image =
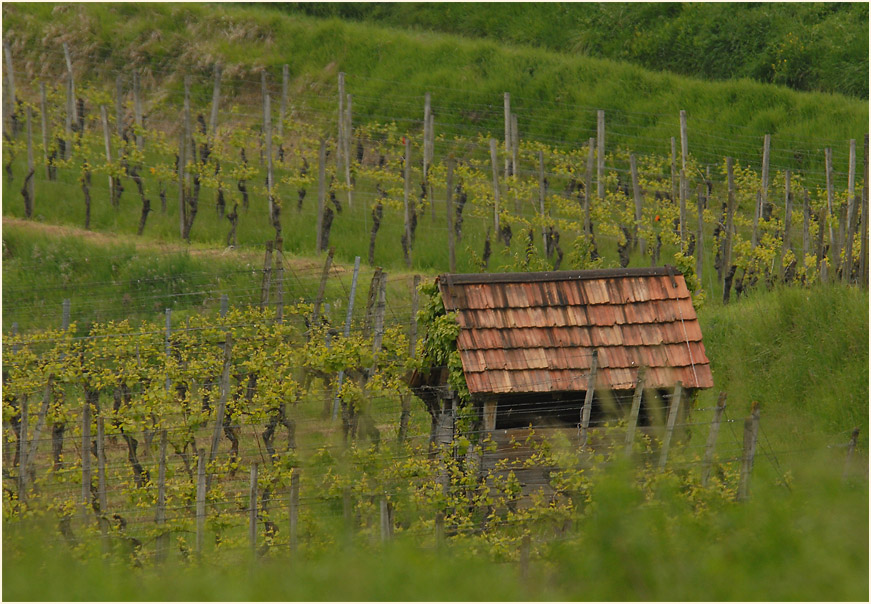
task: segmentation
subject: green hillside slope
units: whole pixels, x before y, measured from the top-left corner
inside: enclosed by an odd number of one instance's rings
[[[505,47],[493,41],[470,40],[442,34],[410,33],[364,24],[283,15],[273,9],[194,5],[5,5],[3,9],[4,36],[11,44],[20,89],[35,89],[34,77],[56,81],[65,70],[61,42],[69,43],[75,72],[82,82],[140,71],[149,94],[180,90],[182,74],[193,76],[197,102],[208,103],[213,64],[220,59],[225,65],[225,81],[236,92],[259,94],[259,73],[266,69],[271,82],[280,82],[282,64],[290,65],[293,103],[316,106],[320,115],[331,120],[337,72],[346,71],[357,122],[394,120],[416,130],[423,113],[422,94],[432,92],[438,132],[448,135],[503,131],[502,93],[509,90],[522,137],[574,145],[595,135],[596,109],[606,109],[609,145],[619,145],[641,152],[668,153],[668,138],[678,134],[678,111],[685,108],[690,120],[690,151],[704,162],[720,162],[725,154],[758,163],[763,133],[772,133],[772,165],[794,167],[819,166],[822,146],[834,146],[836,165],[846,159],[846,139],[860,139],[867,129],[868,102],[835,94],[795,92],[787,88],[748,81],[711,82],[649,71],[624,62],[573,56],[525,47]]]
[[[538,3],[485,4],[469,3],[434,4],[418,3],[278,3],[270,6],[282,11],[379,23],[403,28],[445,32],[509,43],[535,46],[567,54],[623,60],[648,68],[714,80],[747,77],[763,82],[783,84],[798,90],[836,92],[861,97],[868,96],[868,5],[864,3]]]

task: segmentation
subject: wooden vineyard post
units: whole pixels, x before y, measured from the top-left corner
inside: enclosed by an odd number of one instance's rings
[[[510,92],[504,92],[503,97],[504,123],[504,140],[505,160],[504,177],[507,183],[509,175],[511,151],[511,113]]]
[[[81,449],[82,469],[81,498],[80,502],[81,506],[82,517],[86,522],[87,514],[87,509],[90,502],[91,472],[90,460],[91,450],[91,423],[90,402],[86,394],[83,400],[82,413],[82,442]]]
[[[643,202],[643,196],[638,178],[637,163],[635,153],[630,154],[630,167],[635,208],[634,241],[637,248],[640,244],[640,249],[642,256],[646,254],[646,242],[643,238],[639,238],[639,231],[642,220]]]
[[[687,231],[688,231],[686,210],[687,200],[687,187],[688,185],[685,171],[681,169],[679,176],[680,181],[679,198],[679,211],[680,233],[680,244],[682,253],[686,253],[687,239]]]
[[[484,399],[482,412],[483,414],[483,428],[486,435],[491,435],[495,429],[498,403],[496,398],[491,398]]]
[[[354,529],[353,512],[353,507],[350,486],[345,485],[342,489],[342,496],[343,518],[344,527],[347,537],[350,537]]]
[[[40,81],[40,101],[42,146],[43,156],[43,164],[45,168],[45,174],[46,180],[51,180],[53,176],[48,158],[48,126],[47,99],[45,83]]]
[[[545,208],[546,186],[544,167],[543,151],[539,150],[538,152],[539,174],[539,209],[542,222],[542,235],[543,251],[544,255],[547,255],[547,230],[545,224],[546,219]]]
[[[849,475],[849,471],[853,455],[858,442],[858,438],[860,430],[860,427],[855,427],[852,432],[850,441],[847,446],[847,449],[842,477],[842,483],[846,482]]]
[[[166,461],[167,431],[164,427],[160,432],[159,455],[158,484],[157,510],[156,513],[156,524],[161,528],[165,525],[166,519]],[[156,558],[158,562],[163,562],[166,558],[168,547],[169,535],[165,530],[158,535],[156,542]]]
[[[849,284],[852,280],[852,270],[853,264],[852,260],[853,244],[853,240],[855,233],[855,229],[857,202],[855,195],[856,146],[856,139],[850,139],[849,144],[848,191],[846,222],[841,228],[844,233],[843,241],[844,259],[842,274],[842,280]]]
[[[263,99],[264,133],[267,167],[267,177],[266,182],[269,216],[270,224],[274,223],[275,214],[273,194],[272,152],[271,110],[269,94],[265,94]]]
[[[757,402],[753,402],[752,407],[751,415],[745,419],[744,428],[744,435],[742,459],[742,464],[737,497],[739,501],[744,501],[748,499],[749,495],[749,483],[752,470],[758,432],[760,412],[759,407]]]
[[[171,334],[171,309],[167,308],[165,311],[165,355],[167,366],[168,367],[171,360],[171,340],[170,342]],[[169,391],[171,387],[171,381],[168,369],[165,380],[165,390]]]
[[[701,482],[703,487],[707,486],[710,477],[712,461],[715,451],[718,434],[721,423],[722,416],[725,410],[727,394],[724,392],[720,392],[718,398],[706,443],[702,471]]]
[[[222,74],[222,67],[220,63],[216,63],[214,67],[214,72],[213,91],[210,111],[209,130],[209,136],[210,140],[214,140],[216,136],[217,125],[218,121],[218,114],[220,103],[220,93]]]
[[[64,42],[63,47],[67,72],[65,123],[65,143],[64,147],[65,151],[61,159],[70,159],[72,151],[72,131],[73,125],[76,121],[76,109],[74,79],[68,47]]]
[[[300,468],[294,467],[292,470],[289,500],[289,527],[290,549],[291,553],[296,553],[298,546],[298,525]]]
[[[27,467],[28,463],[27,458],[28,408],[27,394],[20,397],[19,453],[18,482],[18,493],[20,502],[26,501],[27,497]],[[83,459],[88,455],[83,453]],[[87,499],[85,499],[85,507],[87,504]]]
[[[585,196],[583,212],[584,212],[584,235],[589,238],[592,232],[590,215],[592,190],[592,179],[594,159],[595,149],[595,139],[589,137],[588,142],[588,155],[585,176]]]
[[[428,143],[429,139],[429,121],[431,110],[431,96],[429,92],[426,92],[424,99],[424,117],[423,124],[424,128],[423,161],[423,178],[426,183],[428,180],[429,170],[431,163],[431,158],[429,154],[429,147]]]
[[[695,251],[696,261],[696,275],[699,283],[703,283],[702,279],[704,247],[704,203],[705,201],[703,185],[699,185],[697,199],[697,230]]]
[[[229,302],[227,294],[222,294],[220,300],[220,315],[222,318],[226,316],[228,309]]]
[[[361,258],[356,255],[355,261],[344,326],[343,336],[346,339],[350,337],[350,333],[360,266]],[[332,412],[332,422],[337,419],[340,402],[339,393],[341,390],[344,377],[344,370],[340,369],[338,374],[336,395],[334,398]]]
[[[181,129],[179,144],[177,173],[178,185],[179,213],[179,229],[180,237],[184,238],[185,222],[185,205],[184,201],[185,193],[185,176],[187,141],[189,134],[189,124],[188,120],[183,120],[183,125]],[[186,84],[185,89],[186,90],[183,116],[189,114],[187,110],[189,101]],[[187,85],[187,77],[185,81]]]
[[[580,446],[586,446],[588,435],[587,435],[591,413],[591,410],[594,397],[598,367],[598,351],[594,349],[592,352],[591,365],[587,385],[583,407],[581,412],[580,433]]]
[[[121,75],[117,75],[115,81],[115,92],[116,134],[120,140],[123,136],[124,123],[123,106],[123,84]]]
[[[445,515],[443,511],[438,511],[435,516],[435,536],[436,548],[439,549],[444,546],[445,533],[444,528]]]
[[[687,128],[687,115],[685,110],[680,110],[680,127],[681,149],[681,169],[685,174],[687,170],[688,147]]]
[[[279,324],[283,322],[284,290],[284,270],[283,247],[283,239],[279,237],[276,239],[274,248],[275,254],[276,288],[277,297],[276,306],[276,320]]]
[[[833,220],[835,217],[833,202],[834,196],[834,190],[832,168],[832,151],[828,146],[825,150],[825,165],[827,206],[828,215],[829,253],[828,257],[830,266],[833,270],[837,270],[837,259],[839,255],[838,243],[834,233]]]
[[[112,162],[111,154],[110,133],[107,114],[107,110],[105,105],[101,105],[100,109],[106,159],[108,165]],[[108,177],[109,195],[114,207],[116,201],[114,177],[110,174]]]
[[[32,137],[32,112],[31,108],[28,104],[26,107],[26,124],[27,146],[27,165],[26,182],[29,195],[31,213],[35,204],[35,170]]]
[[[260,308],[264,309],[269,302],[270,294],[272,266],[272,262],[274,242],[268,240],[265,244],[265,251],[263,275],[261,286]]]
[[[850,284],[853,280],[853,262],[854,240],[857,229],[858,212],[860,204],[860,200],[855,191],[856,145],[855,139],[850,139],[850,158],[848,182],[848,206],[845,247],[845,264],[843,272],[843,280]]]
[[[597,110],[597,194],[599,199],[604,201],[605,195],[604,168],[605,156],[605,114],[604,110]]]
[[[531,539],[529,533],[524,533],[521,542],[519,554],[519,570],[521,582],[525,584],[529,578],[529,565],[530,559]]]
[[[762,166],[761,185],[758,192],[754,217],[751,246],[754,248],[758,245],[759,237],[758,224],[764,214],[764,209],[767,205],[767,200],[769,177],[770,134],[765,134],[763,142],[763,151]]]
[[[386,542],[390,540],[393,532],[392,521],[393,512],[391,503],[387,499],[386,495],[382,495],[379,502],[380,514],[380,533],[382,542]]]
[[[671,171],[670,170],[671,181],[672,202],[676,201],[679,195],[677,187],[677,175],[678,173],[676,165],[676,142],[675,137],[670,137],[670,163]]]
[[[731,270],[732,258],[733,221],[735,205],[735,189],[733,165],[733,159],[730,157],[726,157],[728,189],[727,204],[727,215],[725,229],[725,238],[723,250],[723,269],[724,301],[728,300],[728,291],[725,287],[725,283]]]
[[[625,442],[625,454],[627,457],[631,455],[633,446],[638,417],[643,397],[643,392],[646,376],[647,369],[643,366],[639,368],[635,391],[633,397],[628,421]]]
[[[374,374],[377,366],[377,362],[381,352],[384,334],[384,322],[386,306],[386,293],[387,273],[382,272],[379,282],[377,293],[377,300],[375,306],[373,333],[373,364],[369,372],[370,376]]]
[[[141,151],[144,145],[144,141],[142,133],[143,125],[143,111],[141,99],[140,81],[138,72],[133,72],[133,79],[134,111],[134,121],[136,128],[136,134],[135,138],[137,148]]]
[[[500,209],[500,201],[498,175],[497,160],[497,143],[496,139],[490,138],[490,153],[492,172],[494,203],[494,235],[498,238],[500,230],[500,219],[499,215]]]
[[[100,513],[103,517],[107,512],[106,473],[106,463],[104,441],[104,420],[102,414],[98,413],[96,420],[97,432],[97,447],[98,473],[98,497],[100,508]]]
[[[325,294],[326,286],[328,279],[334,254],[334,248],[330,247],[327,254],[320,280],[317,295],[315,301],[311,323],[312,328],[315,328],[320,318],[321,308]]]
[[[782,245],[778,261],[778,281],[783,281],[784,277],[784,270],[783,261],[786,254],[790,247],[790,236],[791,224],[792,204],[791,181],[791,172],[787,169],[784,173],[785,183],[785,204],[784,225]]]
[[[810,206],[809,193],[806,188],[804,191],[803,216],[803,227],[802,250],[802,256],[800,266],[805,267],[806,265],[806,259],[810,251],[811,240],[810,235],[810,229],[811,213]]]
[[[206,481],[206,466],[205,449],[198,449],[197,476],[196,505],[196,529],[195,552],[198,560],[202,560],[202,551],[204,539],[205,515],[205,506],[207,486]]]
[[[516,176],[517,172],[518,157],[519,151],[519,142],[518,119],[516,114],[512,114],[511,119],[511,174]]]
[[[868,232],[869,226],[868,216],[869,206],[869,134],[866,133],[864,141],[864,172],[862,196],[861,221],[860,234],[861,232],[860,247],[860,281],[863,287],[868,287],[868,240],[869,236]]]
[[[344,142],[345,146],[344,154],[346,159],[345,164],[345,179],[347,191],[347,199],[349,208],[353,207],[353,203],[351,171],[351,140],[353,131],[352,120],[352,95],[348,94],[346,98],[345,119],[344,129],[345,131],[345,138]]]
[[[326,152],[326,141],[321,137],[319,150],[318,181],[318,196],[316,234],[316,250],[319,254],[323,249],[322,232],[324,207],[325,201],[325,174]]]
[[[63,48],[67,70],[68,80],[68,89],[71,109],[70,116],[73,122],[77,122],[78,120],[77,107],[75,101],[75,87],[70,52],[67,43],[63,42]]]
[[[279,118],[277,126],[277,134],[280,141],[283,141],[283,126],[286,115],[287,102],[288,98],[289,78],[289,67],[287,64],[283,64],[282,69],[282,84],[279,111]]]
[[[5,119],[11,120],[11,136],[13,137],[17,134],[14,127],[15,121],[13,117],[16,110],[16,100],[13,65],[11,49],[7,41],[3,40],[3,48],[5,57],[6,65],[7,82],[9,89],[8,95],[4,95],[4,107],[6,115],[4,117],[4,133],[6,129]]]
[[[26,460],[29,474],[28,481],[33,480],[35,471],[33,465],[36,458],[37,450],[40,442],[41,434],[45,424],[52,397],[52,384],[55,376],[51,373],[48,378],[44,389],[42,405],[38,415],[36,426],[35,426],[32,439],[27,453]],[[15,323],[12,327],[16,327]],[[20,457],[20,460],[25,458]]]
[[[446,203],[447,216],[448,238],[449,269],[451,273],[456,272],[456,265],[455,244],[456,235],[453,220],[453,182],[454,160],[452,156],[447,159],[447,180]]]
[[[425,146],[428,150],[431,162],[433,161],[434,155],[434,114],[431,112],[428,119],[428,124],[429,140],[424,142]],[[430,201],[431,217],[434,223],[436,219],[435,198],[434,197],[431,183],[428,174],[425,181],[427,199],[428,198]]]
[[[410,164],[411,160],[410,151],[411,146],[410,137],[405,137],[405,149],[403,189],[404,227],[404,238],[405,244],[403,248],[407,269],[412,267],[412,259],[411,226],[409,201],[410,189]]]
[[[663,469],[666,464],[675,425],[681,403],[683,388],[682,381],[677,381],[669,407],[669,413],[667,421],[666,429],[662,445],[659,463],[659,468]]]
[[[216,410],[215,421],[212,433],[208,462],[212,463],[216,458],[225,411],[230,391],[230,377],[233,341],[231,333],[227,330],[224,334],[225,338],[223,349],[223,362],[220,386],[220,396],[218,405]],[[206,489],[210,487],[211,473],[206,480]]]
[[[417,331],[417,315],[419,303],[419,294],[418,290],[421,280],[420,275],[414,275],[412,281],[411,304],[411,317],[409,321],[409,346],[408,355],[410,359],[416,358]],[[400,396],[401,408],[400,422],[398,434],[398,441],[401,445],[406,440],[408,429],[408,423],[411,411],[411,397],[410,393],[405,393]]]
[[[104,420],[101,413],[98,412],[97,419],[97,449],[98,471],[98,490],[99,512],[98,518],[100,528],[103,551],[107,553],[109,548],[108,535],[108,531],[109,525],[107,515],[108,511],[106,475],[106,462],[104,442]]]
[[[257,534],[257,522],[258,474],[258,463],[253,463],[250,468],[249,497],[249,542],[252,556],[256,556]]]
[[[345,76],[345,72],[339,72],[338,77],[338,108],[337,131],[336,166],[336,173],[339,174],[341,165],[342,155],[344,151],[344,136],[345,138],[344,124]]]

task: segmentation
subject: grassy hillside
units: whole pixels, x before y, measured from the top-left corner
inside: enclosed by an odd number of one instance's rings
[[[534,46],[571,55],[595,57],[627,61],[649,69],[667,71],[709,80],[748,78],[767,83],[783,84],[797,90],[836,92],[858,97],[868,96],[868,7],[866,3],[810,3],[788,4],[760,3],[547,3],[485,4],[463,3],[439,4],[409,3],[277,3],[269,6],[286,12],[363,21],[407,29],[453,33],[474,38],[487,38],[505,43]]]
[[[608,145],[668,154],[668,138],[678,135],[678,110],[688,111],[690,151],[703,162],[720,162],[725,154],[759,163],[762,134],[772,133],[773,166],[820,168],[823,146],[834,146],[836,169],[843,172],[847,138],[860,139],[867,129],[868,102],[829,93],[799,93],[784,87],[744,80],[712,82],[650,71],[626,62],[574,56],[528,47],[506,47],[493,40],[472,40],[443,34],[411,33],[372,25],[281,14],[274,9],[230,6],[176,5],[68,5],[6,4],[3,8],[4,37],[11,43],[20,95],[35,98],[37,77],[56,82],[65,67],[60,42],[69,43],[79,83],[122,76],[128,81],[132,70],[140,70],[149,104],[164,99],[168,90],[178,102],[182,75],[193,76],[194,106],[208,104],[213,63],[223,61],[226,91],[243,111],[256,112],[260,70],[267,70],[274,91],[284,63],[290,67],[292,101],[329,124],[334,110],[337,72],[348,73],[347,91],[354,95],[355,123],[395,120],[400,126],[418,129],[423,112],[422,94],[432,91],[437,133],[449,135],[503,131],[502,92],[510,91],[521,137],[575,146],[596,133],[596,109],[606,109]]]
[[[854,288],[820,286],[811,289],[785,288],[772,291],[755,291],[734,305],[704,308],[700,316],[708,355],[711,360],[716,383],[736,401],[758,401],[766,413],[772,413],[781,424],[779,436],[795,445],[818,428],[820,432],[830,434],[857,426],[862,427],[863,438],[867,438],[868,416],[868,313],[869,303],[868,292]]]

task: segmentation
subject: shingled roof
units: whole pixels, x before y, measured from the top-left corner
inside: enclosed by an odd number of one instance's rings
[[[461,330],[457,342],[469,391],[473,394],[522,393],[586,390],[593,349],[598,351],[597,387],[618,390],[634,388],[639,367],[648,366],[646,385],[653,388],[667,388],[682,380],[684,388],[711,388],[713,381],[698,321],[683,276],[673,267],[643,269],[620,269],[524,273],[444,274],[437,279],[446,309],[456,311]]]

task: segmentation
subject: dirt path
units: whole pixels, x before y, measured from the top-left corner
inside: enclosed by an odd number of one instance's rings
[[[187,253],[198,258],[217,258],[234,261],[243,264],[257,265],[263,262],[264,252],[248,247],[232,247],[223,248],[209,247],[202,244],[187,244],[175,242],[166,242],[133,236],[89,230],[72,226],[42,223],[8,216],[3,216],[2,221],[3,228],[12,227],[52,236],[63,237],[78,237],[93,244],[105,246],[118,245],[129,245],[143,251],[151,251]],[[285,254],[286,265],[293,270],[308,271],[322,267],[324,262],[322,258],[303,257]],[[391,270],[390,274],[395,277],[410,277],[415,274],[426,274],[422,271],[409,271]],[[334,271],[340,273],[351,271],[353,267],[334,261],[332,265]]]
[[[226,260],[234,260],[240,263],[257,263],[263,261],[263,252],[251,248],[235,247],[220,248],[208,247],[198,244],[189,244],[169,242],[160,242],[144,238],[90,230],[71,226],[41,223],[13,217],[4,216],[2,220],[3,227],[13,227],[55,237],[78,237],[90,243],[103,246],[120,245],[129,245],[143,251],[152,251],[186,253],[199,258],[220,258]],[[285,262],[293,269],[310,269],[324,265],[322,260],[295,256],[285,254]],[[347,269],[335,262],[333,266],[339,273]]]

